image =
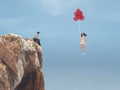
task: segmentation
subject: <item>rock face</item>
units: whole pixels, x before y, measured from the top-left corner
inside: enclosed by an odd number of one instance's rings
[[[42,48],[38,44],[33,41],[29,39],[25,39],[20,36],[19,36],[15,34],[6,34],[8,35],[0,36],[0,90],[45,90],[44,87],[44,77],[42,71]]]

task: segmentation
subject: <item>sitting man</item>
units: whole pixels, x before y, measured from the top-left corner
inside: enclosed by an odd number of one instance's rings
[[[41,46],[39,36],[40,32],[38,32],[34,35],[33,40],[37,43],[39,43],[37,44]]]

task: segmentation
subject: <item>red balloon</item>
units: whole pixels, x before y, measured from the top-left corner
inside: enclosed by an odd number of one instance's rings
[[[80,20],[84,20],[83,12],[78,8],[75,12],[74,15],[74,19],[73,17],[74,21]]]
[[[74,21],[77,21],[79,19],[76,17],[74,17]]]

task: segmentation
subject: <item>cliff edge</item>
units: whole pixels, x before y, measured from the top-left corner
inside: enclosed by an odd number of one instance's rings
[[[44,87],[44,77],[42,71],[42,48],[38,44],[33,41],[29,39],[25,39],[22,37],[18,35],[14,34],[10,33],[12,34],[3,35],[5,36],[0,36],[0,90],[45,90]]]

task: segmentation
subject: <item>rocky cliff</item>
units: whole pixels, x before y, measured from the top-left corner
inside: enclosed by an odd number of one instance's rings
[[[44,77],[42,71],[42,48],[38,44],[33,41],[29,39],[22,38],[22,37],[15,34],[6,34],[8,35],[0,36],[0,90],[44,90]]]

